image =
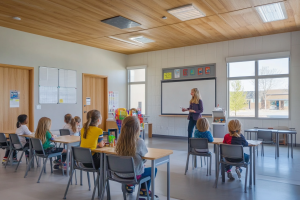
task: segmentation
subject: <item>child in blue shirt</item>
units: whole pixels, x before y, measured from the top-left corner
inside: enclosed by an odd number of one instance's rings
[[[213,140],[214,140],[212,135],[210,131],[209,130],[209,121],[205,118],[200,118],[197,120],[196,127],[198,129],[195,129],[194,136],[196,138],[207,138],[208,140],[208,142],[213,142]]]

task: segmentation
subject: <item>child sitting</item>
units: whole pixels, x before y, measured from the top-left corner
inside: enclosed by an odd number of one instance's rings
[[[232,120],[228,123],[228,127],[229,133],[224,136],[224,138],[223,143],[228,144],[232,144],[239,145],[248,146],[248,143],[245,138],[241,133],[241,124],[239,120]],[[230,180],[234,180],[234,178],[231,172],[232,165],[225,165],[225,168],[227,172],[227,176]],[[238,167],[237,166],[235,171],[236,171],[238,178],[241,178],[242,169]],[[243,160],[241,160],[226,158],[227,161],[232,162],[240,162]],[[244,158],[245,162],[249,162],[249,155],[244,153]]]
[[[116,153],[120,156],[132,156],[134,161],[134,166],[137,177],[138,180],[147,176],[151,176],[151,167],[147,168],[144,168],[144,162],[142,158],[148,151],[146,146],[144,140],[139,137],[140,133],[140,124],[138,118],[135,116],[129,116],[124,119],[122,124],[121,131],[116,147]],[[147,196],[146,188],[145,184],[142,184],[140,192],[140,196],[145,197]],[[132,193],[135,186],[126,185],[126,189],[128,193]],[[151,180],[146,183],[149,189],[150,188]],[[155,177],[158,170],[155,168]],[[119,175],[126,178],[125,174]],[[159,198],[155,194],[155,199]],[[132,174],[127,175],[132,177]]]
[[[76,115],[73,119],[71,114],[66,114],[64,117],[64,122],[66,123],[63,128],[64,129],[68,129],[70,130],[70,134],[71,136],[75,135],[73,136],[77,136],[81,135],[79,133],[79,126],[81,122],[81,118],[77,116]]]
[[[64,153],[63,156],[63,161],[64,161],[66,157],[65,154],[67,152],[66,149],[60,148],[56,148],[54,143],[54,137],[50,131],[51,125],[51,119],[50,119],[46,117],[43,117],[39,120],[38,125],[35,134],[35,136],[36,138],[41,140],[45,154],[55,153],[60,152]],[[54,168],[57,169],[56,167],[61,163],[57,161],[56,166],[55,164]],[[35,152],[41,154],[44,152]],[[58,158],[59,161],[60,157],[60,155]]]
[[[213,140],[214,140],[212,135],[210,131],[209,130],[209,121],[205,118],[200,118],[197,120],[196,127],[198,129],[195,129],[194,136],[196,138],[207,138],[208,140],[208,142],[213,142]]]

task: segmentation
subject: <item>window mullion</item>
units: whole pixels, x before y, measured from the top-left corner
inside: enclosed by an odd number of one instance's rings
[[[258,118],[258,114],[259,100],[259,95],[258,80],[258,62],[256,59],[255,64],[255,118]]]

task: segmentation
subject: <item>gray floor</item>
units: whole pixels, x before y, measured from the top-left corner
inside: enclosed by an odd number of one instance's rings
[[[206,166],[200,167],[200,161],[197,169],[192,170],[190,165],[188,173],[184,176],[187,142],[184,140],[176,139],[154,138],[146,141],[149,147],[156,148],[171,149],[175,151],[171,158],[171,195],[172,199],[192,200],[196,199],[215,200],[233,199],[246,200],[256,199],[289,200],[300,199],[300,147],[294,148],[294,159],[287,158],[287,147],[280,145],[280,158],[275,160],[274,155],[274,146],[265,146],[265,157],[257,156],[257,182],[255,187],[248,190],[247,194],[243,193],[244,179],[244,175],[240,181],[236,176],[236,181],[226,181],[223,185],[220,180],[218,189],[213,188],[214,178],[214,158],[213,161],[212,176],[206,176]],[[47,173],[42,176],[40,184],[36,183],[40,168],[30,171],[27,178],[23,178],[26,166],[24,159],[17,172],[14,172],[14,166],[8,166],[6,170],[2,165],[0,168],[0,199],[18,199],[27,200],[50,199],[62,199],[68,179],[62,176],[60,171],[56,171],[52,175],[48,164]],[[88,189],[86,173],[84,174],[83,181],[83,186],[77,185],[73,185],[70,187],[67,199],[77,200],[78,199],[90,199],[92,194]],[[158,174],[156,180],[156,190],[161,200],[166,199],[166,166],[163,165],[158,168]],[[120,184],[112,183],[111,186],[112,199],[122,199]],[[4,151],[0,149],[0,156],[4,157]],[[133,194],[129,199],[135,199]],[[77,176],[79,179],[79,172]],[[210,148],[212,152],[212,146]]]

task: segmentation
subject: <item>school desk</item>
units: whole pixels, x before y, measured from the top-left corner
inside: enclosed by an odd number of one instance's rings
[[[249,183],[249,187],[252,188],[252,179],[255,186],[256,177],[255,170],[256,172],[255,159],[255,152],[256,148],[252,148],[255,147],[262,143],[262,141],[254,140],[247,140],[250,153],[249,157],[251,158],[249,159],[250,165],[250,174]],[[217,169],[219,166],[220,148],[220,144],[223,144],[223,138],[214,138],[214,141],[211,143],[215,145],[215,157],[216,161],[215,163],[216,179],[217,177]],[[225,170],[222,168],[221,172],[222,176],[222,182],[225,182]]]
[[[170,155],[174,152],[171,150],[164,149],[148,148],[148,153],[142,158],[147,160],[151,160],[151,199],[154,199],[155,191],[155,168],[160,165],[167,163],[167,200],[170,200]],[[106,188],[105,177],[106,173],[104,168],[106,160],[105,158],[106,154],[116,154],[115,149],[115,147],[105,147],[101,148],[98,148],[94,150],[91,151],[93,152],[102,154],[101,155],[101,159],[100,163],[101,173],[100,177],[102,177],[101,183],[99,185],[100,189],[98,190],[103,192],[101,194],[101,199],[102,199],[104,192],[104,188]]]
[[[287,135],[288,153],[288,158],[289,156],[289,136],[291,136],[291,144],[290,142],[291,148],[291,158],[293,158],[293,134],[295,138],[295,145],[296,143],[296,139],[297,131],[295,130],[286,130],[268,129],[247,129],[243,132],[248,135],[249,133],[250,135],[250,140],[252,137],[252,133],[255,133],[255,139],[257,139],[257,134],[259,130],[268,131],[272,131],[272,133],[274,133],[276,137],[276,157],[279,157],[279,134],[285,134]]]

